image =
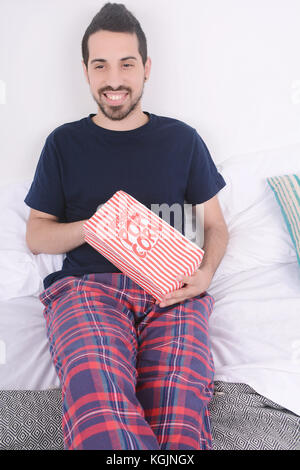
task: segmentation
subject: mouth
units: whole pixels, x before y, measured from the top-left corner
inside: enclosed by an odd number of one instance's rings
[[[128,95],[127,91],[126,93],[112,93],[106,92],[108,93],[103,93],[104,101],[105,99],[106,103],[112,106],[117,106],[122,105],[127,99]]]

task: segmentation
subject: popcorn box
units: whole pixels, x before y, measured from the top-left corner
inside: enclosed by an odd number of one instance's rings
[[[105,257],[121,271],[133,280],[148,293],[159,301],[167,294],[183,286],[184,282],[174,279],[179,275],[190,276],[199,268],[205,252],[197,245],[189,240],[181,233],[125,191],[119,190],[97,210],[93,216],[83,224],[84,240],[88,243]]]

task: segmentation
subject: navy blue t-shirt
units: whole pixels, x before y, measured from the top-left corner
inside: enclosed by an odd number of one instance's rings
[[[149,118],[147,123],[135,129],[126,131],[118,131],[106,129],[97,125],[92,120],[93,114],[74,122],[66,123],[53,130],[47,138],[39,159],[32,184],[24,201],[29,207],[58,217],[60,222],[74,222],[90,218],[101,204],[105,203],[117,190],[123,190],[151,209],[151,204],[180,204],[184,212],[184,203],[199,204],[209,200],[225,186],[226,182],[218,171],[203,140],[194,128],[179,120],[144,112]],[[122,272],[89,244],[85,243],[66,254],[61,270],[48,275],[44,280],[45,289],[55,281],[69,275],[76,276],[98,272]],[[174,227],[174,218],[171,211],[169,222]],[[183,216],[181,233],[185,234]]]

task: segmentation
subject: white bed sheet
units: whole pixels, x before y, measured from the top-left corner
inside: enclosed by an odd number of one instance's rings
[[[51,360],[46,331],[45,321],[43,315],[43,305],[36,296],[27,296],[25,297],[20,297],[0,302],[0,333],[1,349],[0,372],[0,389],[4,390],[13,389],[27,389],[31,390],[48,389],[54,387],[59,386],[59,380]]]
[[[298,262],[289,263],[257,268],[238,273],[213,280],[208,291],[215,299],[215,307],[210,319],[210,335],[216,372],[215,379],[227,382],[238,382],[245,383],[253,387],[256,391],[300,416],[300,400],[299,396],[300,384],[300,274]]]

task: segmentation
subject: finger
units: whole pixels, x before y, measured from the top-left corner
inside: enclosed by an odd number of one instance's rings
[[[180,302],[185,300],[185,298],[179,298],[175,299],[173,298],[171,299],[163,300],[159,302],[159,306],[162,308],[163,307],[169,306]]]
[[[189,283],[192,279],[192,278],[193,277],[189,276],[180,275],[176,277],[175,280],[180,281],[185,283]]]
[[[189,289],[187,288],[183,288],[178,290],[171,293],[167,294],[162,298],[160,302],[156,302],[160,304],[160,306],[165,306],[180,302],[184,300],[189,297]]]
[[[162,300],[163,301],[165,301],[173,299],[175,300],[186,296],[186,289],[188,288],[182,288],[165,295]]]

